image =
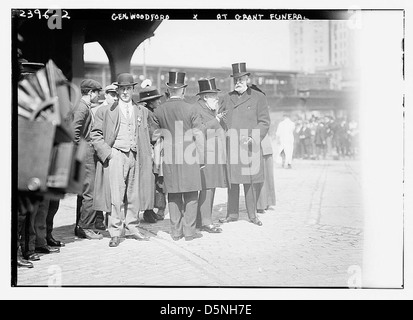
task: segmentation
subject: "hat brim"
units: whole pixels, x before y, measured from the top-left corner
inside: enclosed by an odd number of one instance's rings
[[[231,75],[230,76],[235,78],[244,76],[245,75],[250,75],[250,72],[242,72],[244,73],[239,73]]]
[[[170,88],[177,88],[175,89],[180,88],[188,87],[187,86],[187,84],[181,84],[183,85],[176,84],[172,84],[166,83],[166,86]]]
[[[118,87],[127,86],[136,86],[134,85],[138,84],[138,82],[128,83],[121,83],[115,82],[112,84]]]
[[[154,95],[156,96],[146,97],[144,98],[138,101],[138,102],[142,102],[154,100],[158,99],[162,97],[162,95]]]
[[[208,93],[217,93],[221,91],[220,89],[215,89],[217,90],[208,90],[202,91],[196,94],[197,95]]]

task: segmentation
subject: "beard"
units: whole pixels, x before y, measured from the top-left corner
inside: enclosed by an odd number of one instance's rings
[[[206,102],[208,106],[210,109],[215,111],[217,109],[218,105],[218,101],[214,100],[215,101],[208,101]]]
[[[235,91],[236,91],[241,94],[247,89],[247,84],[245,83],[240,84],[238,83],[235,87]]]

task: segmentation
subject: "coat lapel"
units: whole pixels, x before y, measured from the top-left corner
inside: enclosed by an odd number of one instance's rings
[[[235,91],[234,90],[231,94],[231,101],[233,102],[234,106],[234,108],[236,108],[242,104],[248,101],[251,97],[251,92],[249,87],[244,94],[239,97],[238,93]]]
[[[109,109],[109,117],[113,124],[113,128],[114,128],[113,132],[113,136],[116,137],[118,133],[120,125],[119,116],[119,111],[118,102],[115,102]]]

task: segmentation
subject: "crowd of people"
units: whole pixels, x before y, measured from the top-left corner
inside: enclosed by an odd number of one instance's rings
[[[164,96],[149,82],[142,82],[138,101],[131,100],[137,84],[132,74],[126,73],[118,75],[117,81],[103,89],[100,83],[92,79],[84,79],[80,85],[82,98],[69,115],[68,119],[73,125],[75,143],[86,140],[87,150],[84,162],[85,173],[82,194],[78,195],[77,201],[75,235],[80,238],[98,240],[103,239],[102,230],[108,230],[110,236],[109,247],[118,247],[123,236],[143,242],[150,240],[139,228],[140,222],[154,223],[165,218],[165,210],[168,205],[172,240],[192,241],[203,236],[199,231],[219,234],[223,231],[220,224],[234,222],[239,219],[240,184],[243,184],[248,220],[256,226],[263,226],[257,214],[262,213],[275,204],[272,143],[268,133],[270,125],[269,108],[265,94],[258,87],[248,85],[250,73],[246,69],[246,63],[236,63],[231,66],[234,90],[219,97],[220,89],[216,87],[215,78],[201,78],[198,82],[199,88],[198,99],[194,105],[185,99],[185,72],[169,72],[168,90]],[[59,200],[41,199],[25,203],[26,196],[19,198],[18,266],[32,268],[33,262],[40,259],[39,254],[58,253],[64,243],[53,238],[53,219],[59,207]],[[226,188],[228,192],[227,214],[225,218],[213,222],[212,213],[216,188]],[[102,104],[97,104],[101,91],[106,97]]]
[[[282,160],[282,166],[288,168],[292,168],[292,159],[309,159],[313,160],[328,159],[332,159],[336,160],[343,159],[355,159],[358,154],[358,142],[359,130],[358,123],[354,120],[347,120],[346,117],[337,119],[329,115],[321,117],[312,116],[309,120],[304,120],[298,116],[296,120],[292,122],[290,113],[284,113],[284,118],[278,125],[276,133],[276,140],[278,148],[278,153]]]
[[[334,159],[354,159],[358,153],[358,123],[354,120],[347,120],[345,117],[336,119],[332,116],[317,117],[313,116],[308,120],[297,119],[295,123],[294,138],[295,142],[294,153],[293,157],[300,159],[325,159],[328,157]]]

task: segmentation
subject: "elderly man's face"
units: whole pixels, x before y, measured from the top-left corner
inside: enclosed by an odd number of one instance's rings
[[[209,93],[204,96],[204,99],[206,103],[212,110],[216,110],[218,106],[218,100],[219,102],[218,94],[216,93]]]
[[[122,86],[118,88],[118,95],[121,100],[127,103],[131,101],[132,97],[133,90],[133,86]]]
[[[235,91],[242,93],[247,89],[247,85],[248,77],[249,76],[245,75],[241,77],[238,77],[234,78]]]

